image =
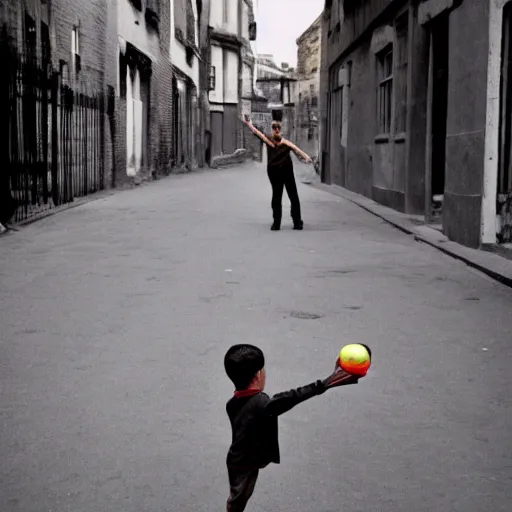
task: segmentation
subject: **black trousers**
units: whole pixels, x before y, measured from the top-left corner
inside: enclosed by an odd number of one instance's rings
[[[271,205],[273,212],[274,223],[280,226],[282,217],[282,201],[283,191],[285,187],[291,204],[291,216],[294,224],[299,224],[302,222],[301,215],[301,208],[297,190],[293,167],[293,163],[291,161],[277,167],[268,167],[268,175],[272,188],[272,200]]]
[[[228,467],[228,472],[230,487],[230,495],[227,502],[227,512],[243,512],[245,509],[248,502],[254,491],[259,472],[258,468],[242,470],[242,469]]]

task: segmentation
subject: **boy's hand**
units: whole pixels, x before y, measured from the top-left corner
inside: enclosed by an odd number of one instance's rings
[[[359,379],[359,377],[350,374],[346,372],[337,366],[336,366],[334,371],[328,378],[323,381],[324,384],[327,389],[346,385],[357,384]]]

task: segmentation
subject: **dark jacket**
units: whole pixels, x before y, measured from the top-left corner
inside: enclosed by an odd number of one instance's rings
[[[319,380],[314,383],[289,391],[277,394],[271,398],[263,392],[256,392],[251,396],[234,397],[228,401],[226,408],[232,427],[232,443],[227,456],[227,465],[231,467],[250,468],[262,468],[271,463],[280,464],[280,455],[278,437],[278,416],[288,411],[301,402],[325,392],[327,387]]]
[[[291,150],[288,146],[284,145],[280,145],[273,148],[267,145],[268,165],[269,168],[274,168],[283,166],[285,164],[293,164],[290,154]],[[271,141],[277,144],[278,142],[274,139],[273,135],[267,135],[267,138]]]

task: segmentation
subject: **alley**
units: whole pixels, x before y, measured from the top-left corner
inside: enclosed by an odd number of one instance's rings
[[[511,371],[512,291],[402,233],[354,205],[335,196],[301,184],[299,188],[306,227],[302,232],[293,231],[287,214],[281,232],[271,232],[270,189],[262,164],[247,164],[237,168],[175,176],[83,205],[33,224],[0,239],[0,511],[5,512],[223,512],[228,490],[225,458],[231,435],[224,405],[234,391],[223,370],[223,354],[232,343],[247,342],[261,346],[267,357],[267,392],[273,393],[328,376],[341,345],[351,342],[367,343],[374,350],[374,366],[360,385],[331,392],[296,407],[280,419],[281,465],[264,469],[247,512],[357,512],[510,511],[512,500]]]

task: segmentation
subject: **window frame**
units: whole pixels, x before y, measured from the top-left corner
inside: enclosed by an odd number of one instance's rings
[[[377,71],[376,104],[376,111],[378,130],[378,136],[388,136],[392,134],[394,121],[393,120],[394,110],[393,105],[394,73],[394,48],[392,42],[376,54]]]

